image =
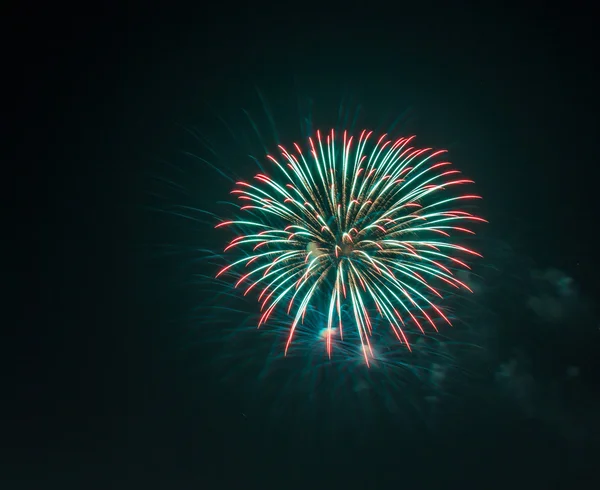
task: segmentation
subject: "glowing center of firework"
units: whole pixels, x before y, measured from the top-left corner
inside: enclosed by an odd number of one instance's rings
[[[353,244],[348,242],[340,242],[336,245],[335,249],[335,253],[336,257],[340,258],[349,257],[352,253],[354,249]]]

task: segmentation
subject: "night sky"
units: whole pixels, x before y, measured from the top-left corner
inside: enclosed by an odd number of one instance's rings
[[[73,6],[13,11],[4,44],[8,77],[3,128],[8,141],[5,218],[6,310],[4,352],[0,488],[111,488],[424,488],[593,488],[600,447],[599,336],[597,269],[597,111],[593,14],[571,3],[564,8],[529,7],[425,8],[418,14],[400,4],[384,7],[361,5],[184,6],[164,12],[147,8]],[[374,396],[362,405],[342,394],[331,403],[323,389],[291,380],[296,369],[305,380],[312,364],[294,358],[277,376],[258,380],[254,373],[274,355],[264,336],[243,344],[204,322],[207,310],[196,310],[218,286],[197,283],[196,275],[216,272],[197,249],[222,247],[223,235],[213,231],[213,223],[179,219],[164,211],[178,205],[223,213],[218,201],[228,200],[231,183],[199,158],[248,179],[257,171],[248,155],[262,153],[247,112],[269,147],[302,139],[307,116],[320,128],[340,127],[344,116],[358,112],[357,125],[384,132],[396,121],[396,134],[418,134],[419,144],[450,149],[450,159],[477,183],[481,212],[489,221],[477,244],[486,257],[478,264],[482,288],[471,300],[469,341],[481,345],[484,356],[455,359],[476,372],[455,380],[433,420],[410,403],[393,410],[379,404],[381,386],[370,386]],[[351,386],[360,369],[353,365],[335,382],[335,369],[322,376],[339,386]],[[415,381],[396,384],[394,398],[413,399]]]

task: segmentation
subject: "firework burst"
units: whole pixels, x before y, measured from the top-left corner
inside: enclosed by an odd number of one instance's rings
[[[289,317],[289,331],[285,348],[286,353],[309,308],[324,301],[327,317],[325,340],[329,357],[336,339],[343,340],[345,330],[349,328],[357,335],[366,363],[373,357],[373,315],[377,315],[387,322],[398,341],[411,349],[407,331],[408,322],[424,334],[427,324],[437,330],[436,319],[451,323],[438,304],[447,291],[470,288],[457,278],[455,272],[469,267],[464,258],[478,253],[455,242],[457,236],[475,233],[467,226],[484,220],[464,210],[464,203],[480,197],[472,194],[454,195],[449,190],[473,182],[459,176],[460,172],[439,157],[446,152],[412,146],[414,137],[391,140],[385,134],[377,139],[371,131],[363,131],[357,139],[345,132],[338,136],[333,130],[328,134],[309,138],[307,149],[295,144],[292,152],[279,145],[280,158],[267,154],[277,178],[259,172],[252,183],[238,182],[232,193],[239,201],[240,217],[216,225],[233,227],[239,234],[226,246],[225,251],[238,250],[242,256],[220,270],[217,276],[235,274],[235,287],[244,287],[244,295],[256,291],[261,308],[259,328],[279,309]]]

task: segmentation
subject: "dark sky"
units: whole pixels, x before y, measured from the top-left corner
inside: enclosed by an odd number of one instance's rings
[[[424,144],[448,147],[485,196],[484,211],[490,222],[489,241],[505,240],[540,268],[557,267],[576,280],[588,298],[596,298],[594,251],[596,247],[597,106],[593,14],[574,4],[552,9],[541,4],[510,9],[486,3],[476,9],[426,7],[418,14],[399,4],[381,8],[368,4],[340,7],[303,5],[180,7],[169,11],[88,5],[13,11],[4,46],[10,90],[5,91],[7,148],[16,150],[7,160],[9,213],[6,223],[8,250],[7,340],[2,427],[2,488],[301,488],[379,488],[403,485],[413,488],[574,488],[574,481],[598,479],[588,469],[597,458],[590,449],[563,444],[534,424],[488,428],[473,412],[455,415],[460,427],[414,435],[375,421],[323,442],[319,420],[304,417],[291,432],[273,422],[267,436],[262,429],[272,407],[266,406],[258,423],[239,415],[245,410],[236,384],[220,385],[209,359],[180,354],[184,328],[173,320],[194,298],[186,287],[185,259],[158,260],[147,249],[174,229],[143,209],[148,203],[147,175],[159,173],[161,159],[180,165],[181,151],[200,152],[183,128],[196,127],[218,139],[223,129],[214,123],[215,112],[233,121],[243,108],[263,118],[255,87],[265,95],[283,133],[298,138],[296,100],[313,99],[317,122],[336,125],[339,105],[363,107],[365,124],[384,126],[406,111],[405,129],[422,136]],[[227,196],[229,184],[208,171],[195,171],[196,205],[208,207]],[[245,172],[245,165],[234,163],[235,172]]]

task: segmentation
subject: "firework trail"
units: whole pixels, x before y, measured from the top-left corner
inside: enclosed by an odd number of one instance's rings
[[[470,268],[462,257],[481,255],[454,242],[455,236],[475,233],[466,226],[484,220],[464,210],[463,203],[480,197],[472,194],[452,195],[447,190],[473,182],[462,178],[449,162],[438,160],[445,151],[414,148],[413,137],[391,140],[385,134],[376,139],[371,131],[363,131],[357,140],[344,131],[341,137],[333,131],[309,138],[306,150],[295,144],[292,153],[279,145],[280,158],[267,155],[278,178],[259,172],[252,183],[238,182],[232,193],[239,201],[240,216],[233,220],[221,222],[217,227],[230,226],[240,233],[226,246],[225,251],[238,250],[243,256],[221,269],[217,275],[236,274],[235,287],[244,286],[244,295],[255,289],[261,307],[260,328],[275,311],[284,310],[290,319],[289,333],[285,348],[286,353],[308,309],[318,298],[327,305],[327,353],[331,356],[332,345],[338,337],[342,340],[348,323],[357,335],[367,364],[372,354],[373,315],[378,315],[386,321],[400,343],[411,349],[406,330],[408,321],[424,333],[427,323],[437,330],[435,319],[451,322],[437,304],[446,290],[470,289],[454,275],[457,270]]]

